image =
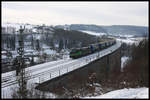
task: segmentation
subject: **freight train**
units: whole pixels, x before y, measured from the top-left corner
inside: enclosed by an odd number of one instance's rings
[[[115,44],[116,42],[116,40],[114,39],[109,39],[109,40],[101,42],[94,44],[89,45],[88,47],[84,47],[80,48],[72,49],[70,53],[70,58],[74,59],[89,55],[90,54],[97,52],[106,48]]]

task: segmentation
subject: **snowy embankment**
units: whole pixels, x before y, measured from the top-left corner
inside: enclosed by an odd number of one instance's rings
[[[124,56],[122,57],[121,58],[121,71],[123,71],[123,66],[124,68],[127,62],[128,59],[129,61],[129,57]]]
[[[113,91],[107,93],[99,96],[91,97],[84,97],[87,98],[149,98],[149,94],[148,96],[149,92],[149,88],[144,87],[142,88],[132,88],[126,89],[128,88]]]

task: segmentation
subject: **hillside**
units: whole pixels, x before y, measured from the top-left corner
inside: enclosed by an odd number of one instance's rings
[[[138,37],[145,36],[145,35],[148,36],[148,27],[140,26],[123,25],[119,25],[105,26],[91,25],[81,24],[73,24],[69,25],[58,25],[54,27],[59,28],[61,28],[71,30],[76,30],[81,31],[79,30],[86,31],[90,31],[98,33],[96,34],[103,33],[107,33],[107,34],[116,36],[121,35],[119,36],[124,35],[130,35]]]
[[[113,25],[111,26],[103,26],[104,30],[105,28],[109,34],[113,34],[114,35],[118,34],[123,35],[130,35],[139,36],[143,36],[148,35],[148,27],[139,26],[135,26],[123,25]]]

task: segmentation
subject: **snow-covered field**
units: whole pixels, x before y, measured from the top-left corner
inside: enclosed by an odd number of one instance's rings
[[[149,96],[149,88],[143,87],[141,88],[130,88],[128,89],[126,88],[118,90],[115,90],[102,95],[93,97],[84,97],[86,98],[91,99],[106,98],[110,98],[108,99],[112,98],[115,99],[115,98],[119,99],[123,98],[121,99],[129,99],[133,98],[131,99],[136,98],[134,99],[147,98],[148,100]]]
[[[123,34],[115,33],[117,34],[111,33],[108,34],[114,36],[118,37],[122,37],[131,38],[135,36],[133,35],[127,34]]]
[[[100,36],[105,35],[107,35],[107,33],[98,33],[90,31],[80,30],[82,32],[92,35]]]
[[[143,38],[141,37],[136,37],[135,39],[134,35],[127,35],[115,34],[117,35],[113,35],[119,37],[115,39],[123,43],[125,43],[131,45],[135,43],[135,45],[138,45],[139,43]],[[99,33],[91,31],[80,30],[80,31],[91,35],[100,36],[107,35],[107,33]],[[118,38],[120,37],[125,37],[123,38]],[[110,35],[111,35],[111,34],[110,33]]]

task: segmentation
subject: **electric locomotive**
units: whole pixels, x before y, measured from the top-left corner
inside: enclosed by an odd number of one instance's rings
[[[116,40],[114,39],[110,39],[110,40],[98,43],[89,45],[88,47],[76,48],[72,49],[70,53],[70,58],[73,58],[74,59],[82,57],[96,52],[106,48],[110,46],[111,46],[116,43]]]

